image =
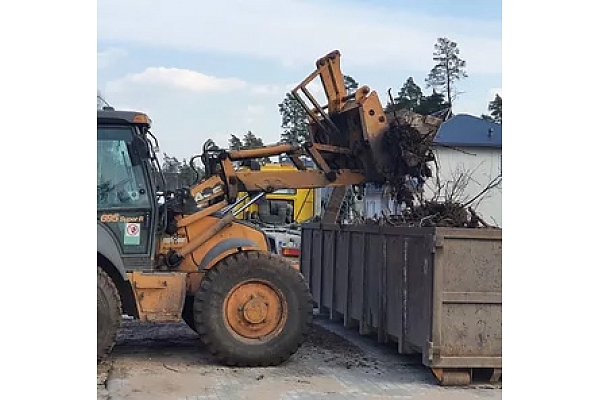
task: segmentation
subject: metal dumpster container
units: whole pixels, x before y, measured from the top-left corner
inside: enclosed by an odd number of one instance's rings
[[[500,380],[502,355],[501,288],[501,229],[487,229],[419,228],[359,225],[341,226],[333,224],[312,223],[302,225],[301,270],[308,282],[317,307],[332,319],[342,321],[347,328],[358,327],[360,334],[376,334],[379,342],[396,341],[399,354],[421,353],[423,365],[430,367],[441,384],[470,384],[473,370],[485,368],[490,371],[489,380]]]

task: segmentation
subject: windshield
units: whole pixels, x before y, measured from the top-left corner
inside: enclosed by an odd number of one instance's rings
[[[98,208],[121,208],[126,207],[133,208],[149,206],[149,202],[141,163],[136,157],[132,157],[131,153],[132,127],[98,127],[97,146],[97,204]]]

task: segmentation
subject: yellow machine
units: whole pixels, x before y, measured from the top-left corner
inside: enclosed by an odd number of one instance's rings
[[[259,201],[246,208],[243,214],[236,216],[237,219],[243,219],[253,221],[258,221],[266,224],[281,225],[296,223],[302,223],[312,219],[316,213],[316,196],[315,189],[307,189],[286,188],[267,193],[264,197],[263,202]],[[276,164],[268,164],[261,167],[261,171],[295,170],[296,169],[293,165],[278,163]],[[239,207],[244,206],[248,200],[243,200]],[[240,193],[237,198],[240,199],[247,193]]]
[[[268,193],[256,202],[248,206],[244,212],[237,215],[237,219],[249,221],[254,224],[265,233],[273,253],[280,255],[292,263],[298,269],[299,263],[301,240],[301,233],[300,224],[313,218],[321,211],[316,209],[317,205],[317,189],[306,189],[284,188]],[[261,167],[261,171],[294,170],[295,166],[285,163],[268,164]],[[248,194],[243,192],[238,194],[238,198],[241,202],[237,209],[244,207],[249,200],[242,198]]]
[[[359,184],[367,180],[380,182],[388,179],[385,155],[380,153],[388,122],[376,93],[363,86],[351,95],[346,92],[339,64],[340,52],[333,52],[317,61],[317,69],[292,91],[309,115],[310,139],[302,145],[282,144],[247,150],[231,151],[217,148],[211,141],[207,141],[200,156],[208,176],[189,189],[179,190],[158,202],[153,172],[161,168],[154,152],[156,141],[150,130],[150,119],[143,113],[104,109],[98,111],[97,122],[98,157],[97,274],[97,359],[105,358],[114,345],[123,313],[144,321],[185,321],[199,336],[216,359],[227,365],[250,366],[277,365],[290,357],[303,342],[312,318],[312,301],[304,277],[292,264],[273,252],[265,233],[255,226],[236,218],[265,195],[280,190],[303,190]],[[235,162],[284,155],[292,160],[294,168],[247,170],[235,168]],[[319,105],[306,87],[319,76],[328,100],[326,105]],[[317,168],[309,169],[302,161],[302,156],[311,158]]]

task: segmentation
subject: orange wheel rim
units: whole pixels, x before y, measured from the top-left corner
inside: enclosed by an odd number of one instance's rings
[[[224,312],[228,329],[244,341],[257,342],[265,342],[278,335],[282,330],[287,319],[287,304],[280,290],[275,288],[267,282],[253,280],[238,284],[230,290],[226,297],[224,305]]]

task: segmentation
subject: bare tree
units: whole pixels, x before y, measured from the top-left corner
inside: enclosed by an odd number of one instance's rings
[[[480,224],[486,227],[491,227],[484,219],[475,212],[482,201],[492,195],[493,190],[501,187],[502,179],[501,174],[490,179],[487,183],[477,181],[474,177],[475,172],[483,165],[483,161],[478,166],[471,170],[467,169],[463,165],[459,165],[450,172],[450,176],[445,180],[439,179],[439,169],[436,168],[436,180],[428,188],[433,192],[429,198],[420,197],[418,206],[419,212],[428,221],[435,220],[437,224],[453,224],[464,221],[469,226],[476,226]],[[482,188],[474,195],[467,195],[467,189],[475,186]],[[426,221],[421,220],[421,224]]]

